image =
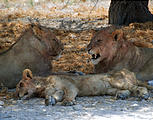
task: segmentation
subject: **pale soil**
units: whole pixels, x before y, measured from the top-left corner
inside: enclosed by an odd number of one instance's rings
[[[152,120],[153,118],[153,99],[146,101],[137,101],[132,98],[128,100],[114,100],[113,97],[107,96],[99,97],[80,97],[76,99],[77,101],[77,105],[71,106],[62,106],[58,105],[52,106],[45,106],[44,104],[44,100],[42,99],[36,98],[24,101],[20,100],[12,102],[14,103],[6,107],[0,106],[0,120],[107,120],[111,119],[118,120],[124,120],[122,119],[129,120]]]

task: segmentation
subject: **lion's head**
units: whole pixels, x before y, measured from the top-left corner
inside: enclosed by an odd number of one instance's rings
[[[35,90],[35,87],[31,81],[32,78],[33,80],[33,77],[32,73],[30,69],[25,69],[23,72],[23,76],[21,81],[16,85],[16,93],[17,97],[21,98],[26,95],[30,93],[28,92],[32,92],[32,94]]]
[[[58,58],[62,51],[63,51],[64,47],[61,41],[58,39],[56,37],[52,32],[53,31],[49,31],[51,30],[47,28],[40,26],[42,27],[38,26],[33,26],[32,29],[33,31],[35,36],[37,36],[37,37],[40,41],[40,42],[44,44],[45,48],[44,46],[45,49],[41,51],[40,50],[40,46],[38,49],[42,55],[47,56],[45,57],[52,59],[50,60]]]
[[[31,98],[29,97],[34,96],[44,97],[45,86],[44,86],[42,81],[46,80],[45,79],[45,77],[33,77],[32,71],[29,69],[25,69],[23,72],[22,79],[16,86],[16,97],[21,98],[29,98],[27,97]]]
[[[46,92],[52,95],[57,91],[57,88],[55,86],[56,82],[53,76],[50,76],[47,80],[46,77],[42,77],[36,76],[33,77],[32,71],[29,69],[25,69],[22,74],[22,78],[16,86],[16,97],[21,98],[27,98],[31,96],[45,97]],[[50,87],[47,87],[48,86]]]
[[[123,32],[119,30],[113,31],[115,32],[110,33],[108,29],[103,29],[105,30],[102,30],[96,33],[91,40],[88,46],[87,47],[88,53],[92,56],[91,61],[92,63],[96,65],[97,64],[102,61],[108,62],[109,61],[110,61],[117,55],[118,51],[124,52],[126,51],[128,46],[129,46],[129,42],[128,45],[126,40],[125,42],[125,39],[123,35]]]

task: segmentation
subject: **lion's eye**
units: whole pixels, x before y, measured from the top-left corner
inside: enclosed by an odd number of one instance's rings
[[[53,39],[53,41],[57,42],[57,39]]]
[[[24,87],[24,83],[21,82],[19,85],[20,87]]]
[[[95,41],[97,42],[101,42],[100,38],[99,40]]]

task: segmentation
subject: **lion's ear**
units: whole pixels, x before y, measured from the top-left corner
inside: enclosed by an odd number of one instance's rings
[[[25,69],[23,72],[23,74],[22,79],[27,80],[29,80],[33,78],[32,71],[29,69]]]
[[[112,35],[114,40],[117,41],[122,39],[123,37],[123,31],[119,30],[117,30],[113,32]]]

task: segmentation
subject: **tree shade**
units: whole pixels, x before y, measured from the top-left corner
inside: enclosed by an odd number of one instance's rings
[[[127,25],[134,22],[143,23],[141,22],[153,21],[153,16],[149,10],[148,8],[148,4],[149,0],[137,1],[133,1],[125,0],[121,1],[117,0],[111,0],[111,2],[109,10],[109,24],[120,25]]]

